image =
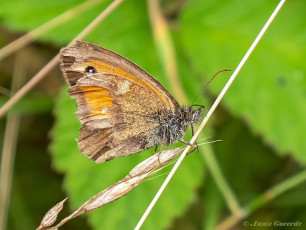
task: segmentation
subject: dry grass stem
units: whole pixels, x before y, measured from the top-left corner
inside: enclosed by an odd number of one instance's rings
[[[19,50],[33,41],[42,35],[56,27],[64,23],[82,12],[87,10],[91,8],[101,2],[102,1],[96,0],[89,0],[91,1],[86,1],[79,5],[65,12],[49,21],[15,40],[4,47],[0,49],[0,60],[6,57]]]
[[[68,198],[66,198],[60,202],[53,207],[47,212],[42,220],[40,226],[36,229],[38,230],[45,229],[51,226],[56,220],[58,215],[62,209],[65,202]]]
[[[189,143],[193,144],[200,133],[203,129],[213,113],[219,104],[233,82],[236,78],[241,69],[248,59],[251,54],[254,50],[258,43],[261,39],[276,16],[286,0],[281,0],[260,32],[238,65],[233,74],[228,81],[220,93],[200,125],[198,129],[194,135],[191,139]],[[153,199],[145,212],[136,226],[135,230],[141,229],[140,228],[159,198],[176,171],[186,155],[190,148],[189,144],[184,150],[167,177],[157,193]]]
[[[154,173],[158,170],[162,168],[170,162],[172,162],[181,152],[182,148],[171,149],[165,150],[153,155],[147,159],[140,163],[131,170],[128,175],[119,181],[112,185],[95,195],[87,201],[74,212],[70,215],[59,222],[56,226],[50,227],[55,221],[57,216],[61,210],[63,204],[66,199],[61,202],[53,207],[44,217],[40,225],[36,230],[46,230],[57,229],[64,224],[70,220],[84,213],[94,210],[114,201],[127,194],[128,193],[139,184],[143,182],[146,178]]]
[[[168,24],[163,14],[158,1],[154,0],[148,0],[148,5],[151,23],[152,24],[154,39],[157,47],[161,56],[164,67],[166,71],[166,75],[170,83],[171,88],[174,93],[176,98],[183,104],[188,104],[187,101],[188,101],[187,96],[184,91],[181,83],[179,77],[175,51],[175,47],[171,38],[171,35]],[[230,210],[234,211],[240,209],[239,204],[234,194],[231,190],[225,178],[222,174],[221,168],[220,168],[212,150],[209,145],[204,145],[206,146],[201,148],[201,152],[205,152],[205,155],[203,154],[204,159],[214,179],[219,187]],[[202,89],[199,93],[195,98],[192,104],[194,104],[196,98],[200,95],[207,86],[212,79],[202,88]]]
[[[21,119],[20,114],[15,114],[9,113],[7,117],[3,143],[0,172],[0,229],[6,229],[7,218],[9,207],[10,198],[12,182],[14,169],[16,149],[17,145],[16,144],[18,140],[19,126]],[[27,61],[26,57],[22,53],[18,53],[16,57],[13,75],[12,82],[12,86],[11,91],[15,91],[19,89],[23,83],[25,79],[25,74],[27,65]]]
[[[175,49],[171,36],[170,30],[167,22],[163,14],[159,4],[159,1],[155,0],[148,0],[148,9],[153,32],[154,39],[160,55],[165,69],[166,75],[169,81],[170,85],[175,96],[179,100],[181,104],[187,104],[188,100],[179,78],[179,75],[177,65]]]
[[[48,63],[27,83],[11,98],[0,108],[0,118],[14,105],[24,96],[39,82],[45,77],[48,72],[56,66],[59,60],[59,55],[57,55]],[[99,15],[95,18],[93,22],[88,25],[81,33],[74,38],[70,44],[71,44],[76,40],[80,40],[82,39],[89,33],[107,16],[117,7],[124,1],[122,0],[115,0]]]

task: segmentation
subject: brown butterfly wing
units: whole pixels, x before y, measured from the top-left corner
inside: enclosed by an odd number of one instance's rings
[[[103,162],[111,159],[115,157],[124,156],[139,152],[158,144],[156,140],[152,136],[157,135],[156,131],[159,124],[154,116],[162,108],[174,111],[179,105],[176,101],[162,85],[155,79],[135,64],[121,56],[113,52],[90,43],[82,42],[78,42],[73,46],[61,50],[61,67],[63,72],[71,86],[68,91],[72,98],[76,99],[78,108],[76,113],[83,126],[80,130],[81,134],[78,140],[80,150],[91,158],[97,162]],[[85,69],[89,67],[93,67],[97,73],[89,74]]]

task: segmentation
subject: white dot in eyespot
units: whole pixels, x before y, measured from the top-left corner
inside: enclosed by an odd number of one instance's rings
[[[97,73],[96,69],[92,66],[87,66],[85,70],[86,73],[89,74],[93,74]]]

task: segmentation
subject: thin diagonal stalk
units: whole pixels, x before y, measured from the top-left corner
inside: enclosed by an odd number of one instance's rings
[[[62,201],[58,203],[47,212],[43,218],[37,230],[53,230],[57,229],[72,219],[77,217],[87,212],[92,211],[110,203],[124,196],[139,185],[139,184],[144,182],[151,175],[155,173],[169,164],[179,155],[182,149],[180,148],[170,149],[161,151],[157,153],[146,159],[137,165],[122,179],[103,190],[93,196],[85,202],[76,210],[73,213],[59,221],[55,226],[52,226],[55,222],[57,218],[63,207],[64,202],[67,198]]]
[[[205,126],[211,116],[221,101],[225,94],[228,90],[232,83],[235,79],[243,66],[246,62],[249,57],[267,30],[277,14],[285,2],[287,0],[281,0],[280,2],[258,35],[235,70],[233,74],[228,81],[215,101],[205,117],[193,137],[191,138],[190,143],[193,144],[198,136]],[[172,169],[162,185],[155,196],[145,212],[134,229],[139,230],[142,225],[147,217],[159,198],[171,179],[191,147],[188,144]]]
[[[160,7],[158,0],[148,0],[148,4],[150,17],[153,30],[154,39],[157,46],[162,56],[162,60],[166,70],[166,75],[169,81],[173,91],[175,95],[179,100],[182,104],[187,104],[187,97],[184,91],[178,75],[177,65],[174,45],[170,35],[170,31],[167,22],[162,13]],[[214,155],[212,148],[208,144],[200,147],[203,153],[203,156],[213,178],[220,190],[223,195],[226,202],[231,212],[236,212],[240,209],[238,201],[227,182],[222,172]]]
[[[227,182],[225,177],[224,176],[216,158],[214,153],[211,148],[206,148],[206,151],[202,154],[206,162],[210,172],[221,193],[223,196],[229,210],[233,213],[241,212],[242,210],[239,204],[238,200],[236,196]]]
[[[10,197],[12,181],[13,177],[16,148],[18,136],[20,120],[20,116],[17,114],[13,114],[9,113],[7,118],[4,136],[1,164],[0,179],[0,229],[6,229],[7,218],[8,214]],[[12,81],[12,91],[16,91],[23,83],[25,77],[26,59],[22,54],[18,54],[16,57],[13,76]]]
[[[48,72],[55,67],[59,60],[59,54],[58,54],[48,63],[27,83],[11,98],[0,108],[0,118],[14,105],[25,95],[40,81],[45,77]],[[90,24],[77,36],[73,40],[70,44],[75,40],[80,39],[82,39],[90,32],[107,16],[117,7],[124,1],[122,0],[115,0],[99,15],[94,20],[91,24]]]
[[[266,204],[278,196],[306,181],[306,170],[303,171],[278,184],[271,188],[251,202],[244,208],[245,212],[238,214],[240,213],[235,213],[233,214],[229,217],[224,220],[217,228],[219,230],[225,230],[230,229],[242,220],[258,209]]]
[[[161,55],[166,74],[170,84],[169,84],[172,89],[172,91],[176,97],[180,99],[179,101],[183,104],[187,104],[188,100],[186,95],[180,82],[177,65],[175,50],[171,37],[170,31],[167,22],[162,13],[159,4],[159,0],[148,0],[148,9],[150,17],[151,24],[152,26],[154,39],[160,55]]]
[[[1,49],[0,50],[0,60],[13,53],[17,51],[30,43],[45,33],[60,25],[74,17],[80,13],[89,9],[101,2],[100,0],[89,0],[91,1],[86,1],[79,5],[65,12],[49,21],[44,24],[20,37],[7,45]]]

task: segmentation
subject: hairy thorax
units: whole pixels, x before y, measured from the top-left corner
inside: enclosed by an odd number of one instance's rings
[[[162,145],[169,145],[181,140],[183,140],[185,133],[189,126],[193,126],[195,124],[200,120],[202,113],[201,107],[195,110],[190,107],[182,107],[173,112],[169,110],[165,111],[166,110],[159,111],[156,115],[156,119],[158,119],[159,125],[157,132],[158,132],[156,136],[160,139],[155,140],[157,145],[161,144]]]

